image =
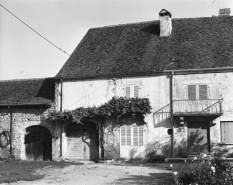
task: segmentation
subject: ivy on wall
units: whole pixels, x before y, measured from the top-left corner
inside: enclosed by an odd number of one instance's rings
[[[111,116],[115,116],[118,118],[123,115],[130,114],[134,115],[136,114],[140,114],[144,115],[149,113],[152,108],[150,102],[148,98],[132,98],[118,97],[114,97],[106,103],[100,106],[88,107],[87,108],[81,107],[74,110],[64,110],[62,113],[61,111],[57,112],[50,112],[46,120],[49,121],[59,122],[62,121],[75,121],[79,123],[83,118],[92,117],[99,117],[106,118]]]

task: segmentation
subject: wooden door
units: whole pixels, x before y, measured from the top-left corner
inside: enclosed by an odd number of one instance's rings
[[[71,123],[67,128],[67,152],[66,157],[70,159],[87,160],[98,160],[99,158],[99,137],[96,124],[91,122],[87,122],[83,124]]]
[[[52,158],[52,137],[50,132],[47,128],[40,126],[31,126],[26,129],[25,142],[25,146],[26,156],[27,160],[33,161],[35,160],[39,161],[46,160],[51,160]]]
[[[188,150],[189,154],[193,154],[208,153],[209,151],[209,122],[201,121],[195,121],[193,122],[189,122],[187,123],[188,129]]]

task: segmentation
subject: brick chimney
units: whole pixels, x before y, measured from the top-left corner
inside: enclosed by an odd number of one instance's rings
[[[160,36],[162,37],[166,36],[170,36],[172,31],[172,18],[171,18],[172,16],[170,12],[164,9],[163,9],[159,12],[160,28]]]

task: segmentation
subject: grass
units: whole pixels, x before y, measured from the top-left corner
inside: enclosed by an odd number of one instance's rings
[[[6,160],[8,161],[0,162],[0,183],[7,183],[19,181],[32,181],[38,179],[40,179],[44,177],[43,175],[36,174],[36,170],[43,168],[47,166],[51,166],[54,168],[61,168],[65,167],[69,165],[69,163],[65,163],[52,161],[47,161],[49,162],[44,161],[36,162],[37,161],[30,162],[14,160]]]

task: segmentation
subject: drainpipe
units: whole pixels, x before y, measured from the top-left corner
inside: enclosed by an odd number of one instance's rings
[[[8,108],[10,111],[10,153],[12,156],[12,142],[13,136],[12,138],[13,128],[13,113],[9,105]]]
[[[170,77],[170,111],[171,123],[172,127],[171,142],[172,158],[174,158],[174,145],[173,147],[174,143],[174,127],[173,112],[173,72],[172,70]]]
[[[63,81],[61,78],[61,85],[60,100],[60,109],[61,113],[63,110],[62,103],[63,103],[62,99],[63,101]],[[63,119],[61,122],[61,126],[60,141],[60,155],[61,157],[63,153],[62,150],[62,140],[63,126]]]

